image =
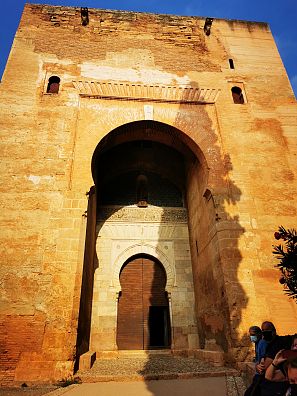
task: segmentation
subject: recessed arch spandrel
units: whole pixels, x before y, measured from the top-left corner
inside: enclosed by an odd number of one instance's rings
[[[170,260],[168,256],[158,247],[150,244],[142,243],[138,243],[128,247],[119,254],[116,258],[113,264],[113,269],[112,273],[111,286],[115,288],[118,293],[121,289],[119,278],[120,270],[126,261],[133,256],[140,254],[146,254],[154,258],[158,259],[165,269],[167,278],[166,291],[171,292],[172,288],[176,285],[176,275],[175,266],[172,259]]]

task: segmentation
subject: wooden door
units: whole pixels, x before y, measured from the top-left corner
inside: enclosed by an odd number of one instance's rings
[[[162,266],[158,263],[146,257],[139,257],[126,264],[122,270],[120,276],[120,280],[122,291],[119,299],[118,310],[117,343],[119,349],[147,349],[164,348],[169,347],[170,341],[169,334],[170,330],[168,300],[165,290],[166,282],[166,275]]]
[[[118,349],[143,349],[143,312],[142,289],[142,259],[136,259],[125,266],[120,275],[120,281],[122,290],[118,306],[118,320],[117,339]]]

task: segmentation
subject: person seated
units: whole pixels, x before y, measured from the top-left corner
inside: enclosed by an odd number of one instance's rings
[[[267,346],[267,341],[262,338],[262,332],[259,326],[251,326],[249,329],[249,333],[251,342],[255,343],[255,360],[256,364],[260,363],[261,359],[265,357],[265,354]]]
[[[249,329],[249,333],[251,342],[255,343],[255,358],[254,360],[256,364],[256,366],[260,364],[261,360],[264,359],[267,345],[267,341],[263,340],[262,337],[262,333],[261,329],[257,326],[251,326]],[[244,395],[244,396],[255,395],[253,396],[260,395],[260,391],[259,386],[262,379],[263,378],[259,373],[255,372],[251,385],[249,386]]]
[[[270,366],[278,351],[282,349],[290,349],[292,342],[292,335],[282,336],[277,335],[275,327],[273,323],[268,321],[263,322],[261,327],[263,336],[264,339],[268,342],[265,359],[262,360],[260,364],[256,366],[256,369],[259,374],[264,374],[268,367]],[[288,385],[286,381],[279,381],[277,382],[264,378],[260,385],[261,391],[261,396],[276,396],[285,395]]]
[[[273,360],[266,370],[265,374],[265,378],[268,380],[273,381],[287,381],[287,374],[284,368],[284,364],[287,360],[289,355],[290,355],[287,350],[281,349],[275,356]],[[296,356],[294,357],[297,358],[297,335],[296,333],[293,337],[292,345],[290,350],[295,352]]]

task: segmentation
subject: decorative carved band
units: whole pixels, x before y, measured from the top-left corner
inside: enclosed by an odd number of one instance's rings
[[[193,104],[212,104],[216,102],[220,89],[215,89],[203,88],[188,86],[178,86],[156,85],[135,84],[126,82],[113,82],[91,81],[72,81],[81,96],[104,99],[132,100],[136,101],[184,103]]]
[[[105,206],[103,207],[101,206],[98,212],[97,222],[100,222],[108,220],[110,221],[137,222],[156,222],[161,223],[165,222],[182,223],[187,222],[187,210],[184,208],[165,208],[153,207],[141,208],[135,207]]]

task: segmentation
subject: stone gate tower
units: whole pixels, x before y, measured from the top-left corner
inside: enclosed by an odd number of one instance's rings
[[[297,227],[296,205],[297,105],[288,79],[267,23],[250,22],[27,4],[18,29],[1,85],[1,132],[2,136],[1,219],[1,360],[0,378],[3,383],[59,379],[73,372],[74,363],[95,352],[123,349],[166,349],[230,362],[244,360],[248,347],[245,334],[248,327],[266,320],[274,321],[280,334],[294,332],[297,316],[296,305],[284,296],[272,258],[273,232],[280,226]]]

